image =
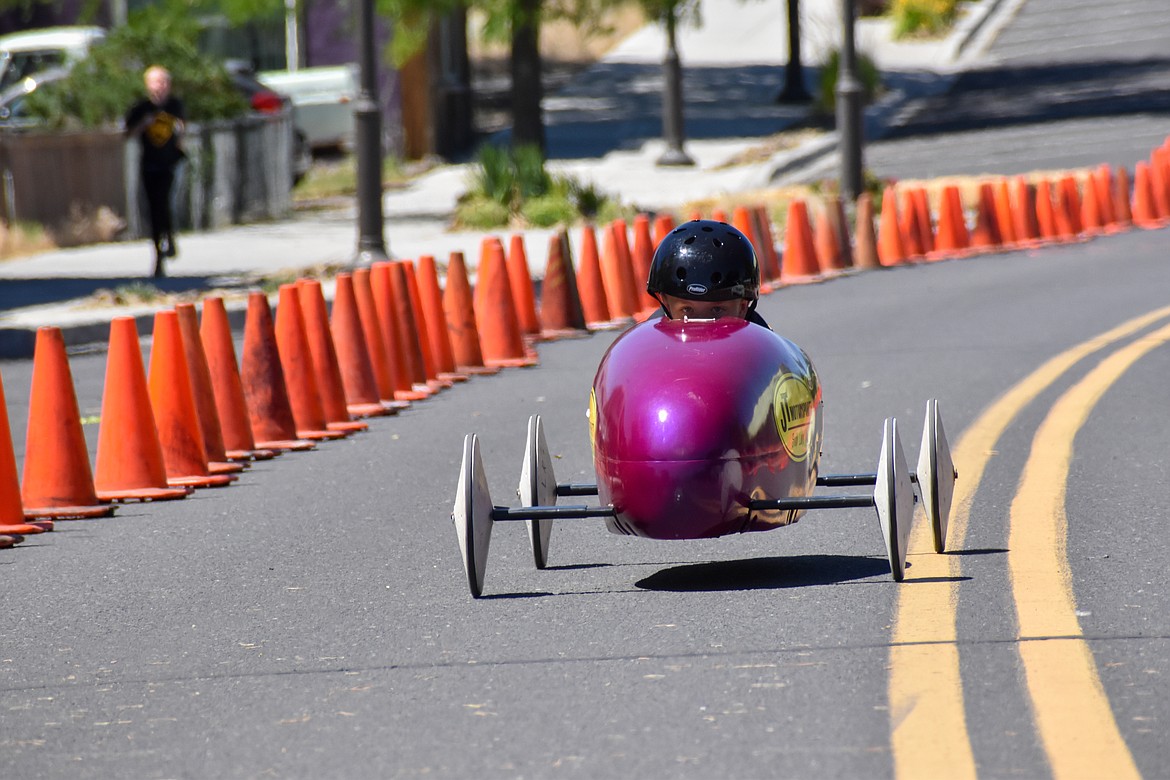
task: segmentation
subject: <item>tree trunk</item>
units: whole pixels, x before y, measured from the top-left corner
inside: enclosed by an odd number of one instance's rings
[[[538,145],[542,152],[546,150],[542,108],[542,65],[539,47],[539,16],[540,0],[520,0],[518,15],[513,22],[511,57],[513,127],[511,139],[513,146]]]

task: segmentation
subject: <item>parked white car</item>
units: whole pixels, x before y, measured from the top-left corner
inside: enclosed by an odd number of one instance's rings
[[[302,68],[294,71],[265,71],[257,74],[258,79],[273,90],[290,97],[295,107],[298,128],[305,134],[311,147],[315,149],[331,148],[352,149],[354,141],[353,103],[357,95],[357,73],[353,65]]]
[[[105,31],[101,27],[78,26],[64,26],[27,31],[0,36],[0,93],[26,79],[44,71],[65,67],[85,57],[91,45],[105,36]]]

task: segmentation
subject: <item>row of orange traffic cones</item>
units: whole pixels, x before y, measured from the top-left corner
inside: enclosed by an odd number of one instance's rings
[[[818,279],[851,267],[862,269],[894,266],[909,262],[933,261],[981,253],[1087,240],[1097,235],[1119,232],[1133,227],[1156,228],[1170,224],[1170,137],[1144,161],[1136,163],[1132,187],[1127,169],[1102,165],[1091,171],[1029,181],[1021,176],[980,182],[970,224],[958,185],[945,185],[937,195],[937,204],[932,213],[930,197],[925,187],[888,185],[883,191],[880,213],[875,220],[873,199],[866,193],[857,200],[855,238],[849,239],[841,199],[832,200],[820,212],[813,232],[805,203],[796,199],[789,204],[782,277],[787,284]]]
[[[518,340],[515,311],[491,299],[505,266],[493,264],[494,254],[481,269],[479,310],[499,315],[475,317],[462,257],[453,257],[446,293],[439,289],[435,260],[426,256],[418,262],[384,262],[339,275],[331,316],[319,281],[307,278],[280,288],[275,318],[266,295],[256,291],[248,297],[242,354],[238,360],[224,300],[212,296],[203,301],[201,322],[194,303],[155,313],[148,371],[144,368],[135,319],[120,316],[111,322],[96,462],[91,469],[63,336],[59,328],[45,327],[37,333],[23,478],[19,481],[3,397],[0,389],[0,547],[16,544],[26,535],[48,531],[56,521],[112,515],[115,501],[180,499],[196,488],[228,486],[250,461],[315,447],[318,441],[342,437],[368,427],[361,417],[390,414],[474,373],[493,372],[506,365],[532,365],[537,359],[529,346],[502,343],[497,320],[510,320]],[[480,345],[480,327],[493,339]],[[456,369],[456,355],[467,364]]]

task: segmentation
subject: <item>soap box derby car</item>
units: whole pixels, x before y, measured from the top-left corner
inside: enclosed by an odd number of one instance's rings
[[[698,539],[774,529],[796,522],[808,509],[875,507],[894,581],[902,581],[917,486],[933,531],[934,549],[943,553],[955,473],[936,400],[928,402],[916,476],[907,471],[895,418],[885,419],[876,473],[824,476],[818,472],[823,423],[821,383],[808,356],[795,344],[766,328],[741,319],[673,320],[664,318],[637,324],[619,337],[603,357],[593,383],[588,414],[597,484],[557,484],[539,415],[530,418],[518,494],[521,507],[509,508],[492,505],[475,433],[466,435],[453,516],[471,595],[481,597],[490,536],[495,522],[514,520],[527,522],[536,568],[545,568],[553,520],[603,517],[610,532],[659,539]],[[872,495],[816,494],[816,488],[843,488],[873,485]],[[598,496],[598,505],[557,505],[559,497]]]

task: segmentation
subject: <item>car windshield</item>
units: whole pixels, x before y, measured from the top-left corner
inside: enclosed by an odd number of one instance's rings
[[[41,50],[37,51],[28,51],[8,52],[0,63],[0,93],[18,83],[25,78],[39,72],[62,65],[65,61],[65,54],[60,50]]]

